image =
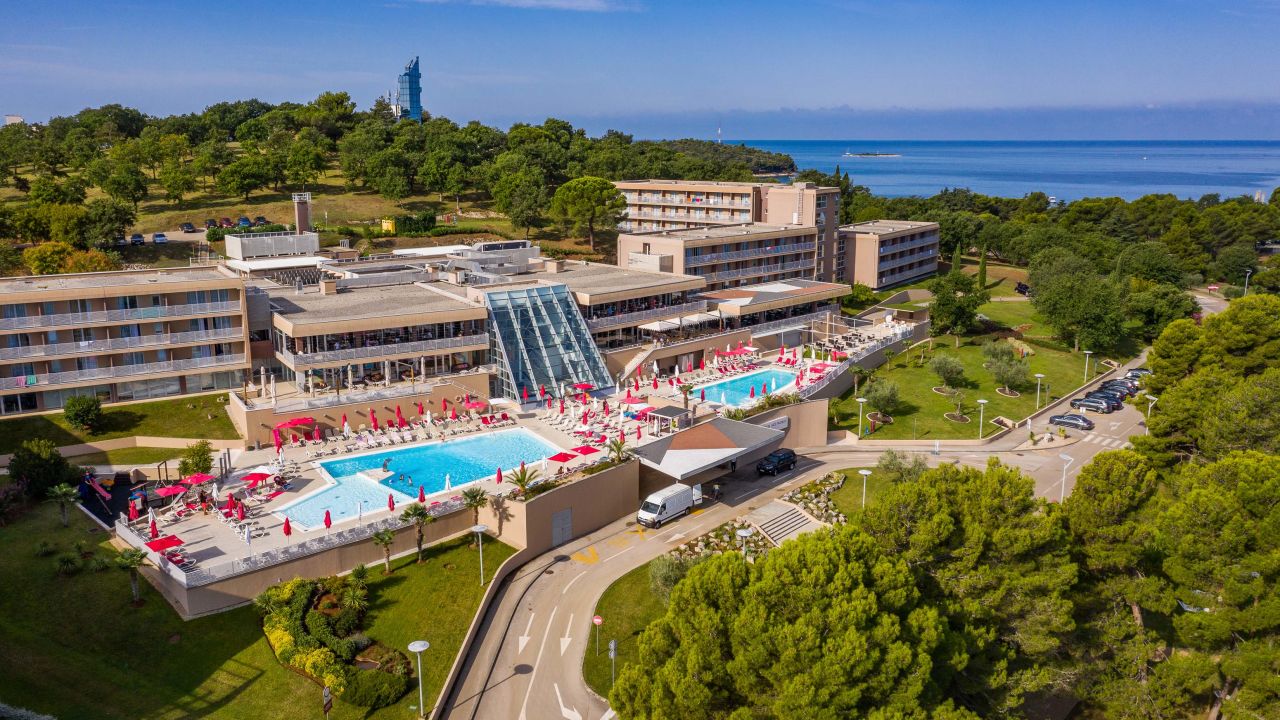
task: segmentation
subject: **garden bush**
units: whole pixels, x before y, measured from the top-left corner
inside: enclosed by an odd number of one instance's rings
[[[96,397],[76,395],[67,399],[64,405],[64,415],[67,422],[75,428],[88,432],[95,432],[101,425],[103,414],[100,400]]]
[[[330,625],[328,616],[318,611],[312,610],[305,615],[305,623],[308,633],[345,662],[349,662],[354,658],[356,650],[354,644],[348,640],[337,636]]]
[[[407,677],[377,670],[357,670],[348,679],[342,698],[344,702],[358,706],[374,709],[388,706],[397,701],[408,689],[409,681]]]
[[[317,648],[307,652],[300,652],[294,655],[291,665],[301,670],[326,686],[336,695],[342,695],[344,691],[349,669],[338,661],[333,652],[326,648]]]
[[[260,226],[248,228],[240,227],[224,228],[220,227],[216,228],[210,228],[206,230],[206,242],[212,242],[223,240],[227,234],[243,235],[266,232],[284,232],[290,230],[289,226],[281,224],[269,224]]]

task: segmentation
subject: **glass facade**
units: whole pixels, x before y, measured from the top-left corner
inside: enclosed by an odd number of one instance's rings
[[[398,100],[400,108],[399,118],[421,121],[423,116],[421,101],[421,76],[418,56],[406,64],[404,73],[399,76],[398,83]]]
[[[572,297],[564,285],[554,285],[489,292],[485,295],[490,314],[493,356],[500,361],[495,393],[513,399],[521,399],[521,389],[527,389],[529,397],[537,397],[539,387],[558,392],[561,386],[587,382],[598,388],[611,387],[613,382],[602,357]]]

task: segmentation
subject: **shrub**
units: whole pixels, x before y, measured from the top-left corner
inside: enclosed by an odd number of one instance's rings
[[[46,540],[42,540],[37,547],[36,555],[40,557],[46,557],[55,553],[58,549],[56,545]]]
[[[208,440],[201,440],[187,446],[183,452],[179,461],[178,468],[179,474],[184,477],[199,473],[209,473],[213,468],[212,445]]]
[[[89,570],[93,572],[102,572],[112,568],[112,562],[106,558],[99,556],[95,556],[88,560],[86,567]]]
[[[269,621],[264,627],[264,632],[278,660],[283,663],[289,664],[296,650],[294,636],[284,628],[282,623],[277,620],[276,622]]]
[[[313,610],[306,614],[305,623],[308,633],[328,649],[332,651],[337,657],[345,662],[349,662],[354,658],[356,650],[353,643],[348,640],[335,635],[326,615],[317,611]]]
[[[79,480],[78,473],[58,451],[54,443],[49,439],[38,438],[24,441],[11,457],[9,465],[9,473],[11,477],[25,480],[28,497],[44,497],[48,489],[56,485],[67,483],[76,484]]]
[[[373,644],[362,656],[380,664],[380,671],[407,677],[412,675],[412,665],[405,654],[395,649],[379,644]]]
[[[368,636],[363,633],[358,632],[350,635],[347,639],[352,642],[356,649],[357,653],[366,649],[374,643]]]
[[[80,430],[91,433],[96,431],[101,425],[103,415],[102,411],[101,402],[97,397],[76,395],[67,399],[64,405],[64,417],[70,425]]]
[[[69,576],[74,574],[80,570],[81,564],[81,559],[78,554],[70,553],[62,553],[55,558],[55,569],[58,575],[65,576]]]
[[[1016,354],[1013,347],[1008,343],[998,339],[993,339],[986,342],[982,345],[982,350],[983,354],[989,363],[998,364],[1004,362],[1016,360]]]
[[[667,555],[663,555],[654,559],[650,564],[650,588],[665,606],[668,603],[671,591],[677,583],[685,577],[690,569],[697,563],[697,559]]]
[[[360,563],[353,568],[349,576],[351,580],[362,586],[367,583],[368,575],[369,572],[367,566],[362,563]]]
[[[344,702],[361,707],[374,709],[388,706],[396,702],[408,689],[409,681],[407,677],[376,670],[360,670],[353,673],[347,683],[342,698]]]
[[[333,618],[332,627],[334,632],[339,636],[347,636],[359,628],[361,619],[363,613],[357,608],[348,607],[343,609]]]
[[[206,229],[206,242],[213,242],[222,240],[229,234],[242,235],[265,232],[284,232],[289,230],[288,226],[281,224],[270,224],[261,226],[249,228],[238,227],[228,228],[217,227]]]
[[[939,379],[945,387],[955,387],[963,378],[965,369],[963,363],[951,355],[939,354],[932,359],[929,364],[930,369]]]
[[[330,688],[335,695],[342,695],[344,690],[348,671],[346,667],[339,663],[333,652],[326,648],[316,648],[309,651],[299,651],[293,658],[290,665],[304,672]]]
[[[893,382],[877,378],[871,380],[867,385],[864,395],[872,409],[884,415],[891,415],[898,407],[900,402],[898,386]]]

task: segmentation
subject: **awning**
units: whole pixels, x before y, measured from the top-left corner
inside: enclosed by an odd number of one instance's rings
[[[664,332],[672,330],[678,330],[681,326],[676,322],[665,320],[661,320],[643,324],[638,326],[640,329],[652,332]]]
[[[717,311],[698,313],[682,317],[681,320],[684,324],[694,324],[713,321],[718,321],[722,318],[718,309]]]
[[[721,465],[733,462],[739,458],[774,443],[779,443],[785,435],[783,431],[732,420],[721,417],[705,422],[637,447],[632,450],[643,464],[677,480],[684,480]]]

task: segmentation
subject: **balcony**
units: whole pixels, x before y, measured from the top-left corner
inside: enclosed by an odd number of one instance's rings
[[[751,202],[749,198],[737,199],[722,199],[718,200],[696,199],[683,197],[659,196],[630,196],[625,199],[628,204],[653,204],[676,205],[695,207],[710,207],[751,208]]]
[[[755,266],[703,275],[707,282],[713,282],[723,280],[780,273],[803,269],[813,270],[815,266],[813,259],[783,263],[779,263],[767,265]]]
[[[0,378],[0,390],[27,390],[52,386],[76,384],[88,381],[109,380],[120,378],[151,375],[190,370],[241,367],[247,362],[243,354],[221,356],[97,368],[55,373],[26,375],[18,377]]]
[[[685,255],[685,266],[687,267],[762,257],[799,253],[814,252],[817,246],[815,242],[795,243],[770,247],[755,248],[747,250],[726,252],[703,255]]]
[[[908,241],[903,242],[896,239],[888,241],[882,241],[879,246],[879,255],[884,255],[913,249],[922,247],[937,246],[939,239],[937,235],[933,234],[926,234],[925,236]]]
[[[676,305],[588,320],[587,325],[592,332],[600,331],[657,319],[663,319],[675,316],[705,312],[707,305],[706,301],[697,301]]]
[[[882,288],[909,279],[913,279],[936,272],[937,266],[936,262],[922,267],[908,269],[893,273],[883,273],[879,275],[877,287]]]
[[[395,343],[375,346],[307,353],[278,352],[290,363],[294,370],[333,363],[371,361],[398,355],[423,354],[435,351],[471,346],[489,346],[489,334],[482,333],[448,338],[402,343]]]
[[[930,251],[922,252],[888,260],[880,260],[878,264],[878,272],[884,272],[920,261],[932,261],[935,266],[939,255],[935,249]]]
[[[81,342],[60,343],[19,347],[0,348],[0,360],[20,360],[29,358],[71,355],[97,354],[158,346],[163,347],[193,343],[202,343],[220,340],[244,340],[243,328],[227,328],[207,331],[195,331],[176,333],[149,335],[137,337],[123,337]]]
[[[771,321],[742,326],[751,331],[754,338],[794,329],[806,328],[811,321],[823,321],[832,315],[840,316],[839,305],[827,305],[814,312]]]
[[[103,323],[124,323],[178,317],[185,317],[214,314],[240,313],[241,305],[239,301],[226,302],[185,304],[140,308],[17,317],[0,319],[0,330],[13,330],[31,328],[42,328],[64,326],[76,326]]]

